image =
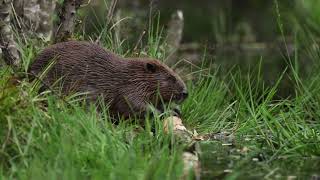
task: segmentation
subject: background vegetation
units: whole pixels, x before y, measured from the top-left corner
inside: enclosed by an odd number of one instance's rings
[[[251,178],[282,179],[297,178],[302,179],[319,178],[320,154],[320,95],[319,53],[320,5],[317,0],[276,1],[230,1],[205,1],[201,3],[194,1],[151,1],[119,1],[120,16],[115,21],[108,24],[103,18],[109,6],[109,1],[101,1],[103,6],[94,3],[79,10],[80,19],[74,39],[94,40],[101,34],[100,44],[124,56],[152,56],[164,61],[167,57],[165,38],[168,20],[175,9],[182,9],[185,21],[182,44],[197,43],[191,52],[179,51],[178,58],[188,60],[188,57],[197,57],[197,61],[191,66],[181,66],[187,70],[190,97],[182,104],[183,123],[191,130],[196,130],[199,134],[225,132],[231,133],[235,138],[230,141],[221,140],[200,142],[201,151],[200,158],[202,168],[201,173],[203,179],[246,179]],[[182,151],[185,145],[172,142],[172,135],[164,134],[162,121],[158,119],[146,119],[147,124],[153,124],[156,129],[152,134],[150,125],[143,128],[136,123],[124,121],[117,125],[113,125],[108,118],[107,111],[97,115],[94,105],[89,108],[83,107],[77,97],[64,97],[65,101],[49,91],[38,94],[38,85],[34,82],[30,82],[25,73],[37,53],[49,44],[46,40],[34,35],[17,33],[17,38],[21,52],[22,65],[17,72],[6,66],[1,67],[0,76],[0,177],[4,179],[80,179],[94,178],[101,179],[176,179],[183,175]],[[146,34],[139,40],[142,30],[146,30]],[[115,24],[120,24],[121,28],[116,28]]]

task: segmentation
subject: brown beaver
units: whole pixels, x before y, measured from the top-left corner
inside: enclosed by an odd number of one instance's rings
[[[51,67],[43,80],[45,84],[50,85],[56,84],[57,81],[60,82],[62,92],[66,94],[73,92],[88,93],[87,98],[91,101],[97,101],[100,96],[109,106],[110,115],[118,115],[127,118],[133,115],[141,115],[145,113],[149,107],[148,104],[153,104],[159,111],[163,110],[160,102],[167,103],[171,101],[182,102],[187,96],[187,89],[185,84],[175,72],[164,64],[157,60],[145,58],[122,58],[106,50],[95,44],[82,41],[70,41],[56,44],[44,49],[38,56],[30,68],[30,73],[39,77],[39,76],[50,63],[53,62]]]

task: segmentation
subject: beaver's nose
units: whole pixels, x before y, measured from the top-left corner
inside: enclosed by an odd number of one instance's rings
[[[188,96],[188,94],[187,90],[184,90],[181,94],[182,99],[186,99]]]

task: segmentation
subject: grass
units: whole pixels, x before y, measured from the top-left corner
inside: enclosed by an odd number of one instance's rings
[[[48,92],[37,94],[31,83],[24,79],[17,85],[12,80],[13,74],[8,68],[1,69],[0,93],[1,155],[1,175],[8,178],[37,179],[48,177],[55,179],[59,178],[68,179],[88,178],[133,179],[176,179],[182,175],[182,163],[181,154],[184,146],[177,144],[172,144],[170,135],[163,133],[161,120],[155,120],[157,130],[152,136],[150,128],[143,129],[135,123],[123,122],[116,126],[109,121],[107,114],[97,115],[94,106],[88,109],[84,107],[76,101],[65,102]],[[279,174],[283,177],[290,175],[301,176],[300,172],[291,171],[283,162],[299,162],[293,168],[301,168],[305,165],[300,163],[302,158],[307,162],[319,162],[320,148],[319,142],[320,138],[320,108],[318,91],[320,87],[318,74],[308,81],[297,79],[296,95],[290,99],[274,101],[277,88],[277,83],[274,87],[264,88],[263,83],[259,76],[262,72],[258,69],[245,76],[238,73],[230,73],[226,79],[222,80],[212,73],[199,73],[197,83],[189,83],[190,96],[183,104],[182,108],[184,123],[191,129],[195,129],[200,133],[215,133],[221,131],[227,131],[233,133],[237,139],[234,148],[221,150],[219,156],[211,153],[222,146],[203,144],[203,162],[204,168],[211,168],[219,172],[231,168],[235,171],[225,177],[245,177],[246,170],[250,169],[251,175],[272,177]],[[227,162],[234,162],[232,167],[227,164],[217,164],[205,162],[216,158],[225,158]],[[252,159],[260,154],[263,156],[257,165],[252,164]],[[248,152],[242,153],[232,152],[248,147]],[[237,155],[241,157],[236,160],[228,159]],[[27,56],[22,56],[32,58],[31,52],[26,52]],[[274,168],[278,169],[274,174],[270,174]],[[302,177],[307,177],[313,174],[302,175]],[[224,153],[231,151],[230,155]],[[135,132],[140,128],[140,133]]]
[[[16,75],[9,68],[3,67],[0,72],[0,179],[89,179],[177,179],[183,175],[183,165],[181,156],[184,145],[172,143],[172,134],[164,134],[162,121],[158,119],[146,119],[147,122],[155,124],[155,132],[151,133],[151,126],[141,127],[138,123],[125,121],[121,121],[119,125],[112,124],[106,112],[97,115],[94,105],[87,108],[77,101],[71,98],[67,103],[49,91],[38,94],[33,82],[29,82],[26,77],[18,83],[14,80]],[[319,174],[320,158],[320,76],[315,68],[307,77],[301,77],[297,65],[288,63],[287,69],[273,86],[266,86],[262,80],[263,68],[259,65],[246,74],[240,73],[237,68],[222,76],[217,72],[202,70],[194,74],[197,82],[187,82],[190,95],[182,105],[183,121],[190,130],[194,129],[200,134],[228,131],[236,137],[231,146],[225,146],[223,141],[200,142],[201,152],[202,175],[203,179],[221,178],[232,179],[263,178],[267,179],[295,177],[306,179]],[[23,66],[20,73],[25,72],[38,51],[47,45],[41,41],[33,40],[29,42],[21,42]],[[147,48],[142,50],[147,54],[154,57],[163,58],[165,53],[161,51],[161,28],[154,28],[148,34]],[[277,100],[277,93],[279,85],[285,76],[289,76],[293,84],[292,88],[295,93],[289,98]],[[305,50],[316,64],[318,60],[319,49],[309,48]],[[106,47],[112,46],[112,36],[102,44]],[[296,53],[294,59],[299,62],[300,56]],[[126,52],[121,47],[117,47],[118,52]]]
[[[134,178],[134,179],[167,177],[173,179],[181,174],[180,148],[170,148],[164,145],[169,143],[170,137],[165,135],[161,132],[155,134],[154,136],[150,135],[150,129],[141,132],[135,137],[132,135],[139,127],[133,123],[124,122],[117,126],[112,125],[105,113],[98,117],[94,107],[93,106],[88,110],[78,104],[66,104],[62,101],[51,95],[38,95],[29,91],[30,87],[28,83],[23,83],[17,87],[9,84],[7,80],[9,77],[6,72],[1,72],[2,77],[1,88],[4,89],[1,94],[1,167],[3,175],[11,178],[34,179],[42,179],[48,176],[53,179],[62,178],[68,179],[109,177],[111,179],[115,177],[123,179]]]

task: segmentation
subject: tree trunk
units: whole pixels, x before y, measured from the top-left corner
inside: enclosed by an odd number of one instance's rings
[[[56,7],[56,11],[58,18],[58,20],[56,24],[54,24],[54,28],[53,41],[54,43],[66,41],[71,38],[72,34],[74,30],[76,14],[77,9],[80,7],[81,1],[82,0],[63,0],[65,1],[61,4],[57,3]]]
[[[179,49],[181,41],[183,35],[184,21],[183,17],[183,13],[181,10],[177,10],[173,15],[172,13],[171,19],[168,25],[167,35],[165,40],[166,46],[166,51],[168,54],[168,56],[166,60],[166,63],[170,66],[176,65],[178,63],[177,50]]]
[[[0,44],[2,51],[2,55],[4,60],[7,65],[14,67],[19,67],[20,63],[20,53],[16,45],[16,43],[14,39],[14,34],[10,23],[11,19],[10,15],[12,10],[12,0],[0,0]]]
[[[46,38],[51,36],[53,25],[52,20],[53,14],[55,7],[56,1],[54,0],[38,0],[38,2],[40,6],[40,10],[41,10],[39,14],[40,18],[39,29],[36,31]]]

